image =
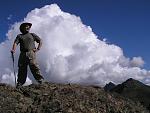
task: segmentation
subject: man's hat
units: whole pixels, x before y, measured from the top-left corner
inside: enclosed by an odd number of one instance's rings
[[[22,23],[20,26],[20,31],[22,31],[22,30],[26,25],[30,26],[31,29],[32,24],[30,23],[25,22],[27,23]]]
[[[32,24],[33,23],[23,23],[19,26],[21,27],[25,27],[23,26],[29,25],[31,28]]]

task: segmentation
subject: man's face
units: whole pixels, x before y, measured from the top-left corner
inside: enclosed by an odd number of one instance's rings
[[[30,26],[29,25],[25,25],[24,28],[23,26],[21,32],[24,33],[28,33],[30,29]]]
[[[28,26],[27,24],[24,29],[25,31],[29,32],[30,28],[29,24]]]

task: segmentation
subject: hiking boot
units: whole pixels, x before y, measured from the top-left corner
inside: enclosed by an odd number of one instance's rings
[[[44,79],[41,79],[36,81],[40,84],[41,84],[45,83]]]
[[[17,89],[21,89],[22,85],[21,83],[17,83],[16,87]]]

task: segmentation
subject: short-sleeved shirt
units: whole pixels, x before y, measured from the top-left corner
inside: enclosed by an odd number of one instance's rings
[[[32,33],[29,33],[25,34],[21,34],[17,35],[17,36],[14,42],[18,45],[20,42],[20,51],[27,52],[28,51],[36,48],[35,45],[35,41],[38,43],[40,43],[41,40],[40,37],[39,38],[36,34]]]

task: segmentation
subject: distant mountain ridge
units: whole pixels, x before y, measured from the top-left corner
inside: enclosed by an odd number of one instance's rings
[[[118,85],[111,89],[110,92],[114,92],[118,93],[122,96],[126,98],[129,98],[135,101],[138,101],[142,104],[148,109],[150,110],[150,86],[146,85],[139,81],[132,78],[131,78],[127,80],[121,84]]]

